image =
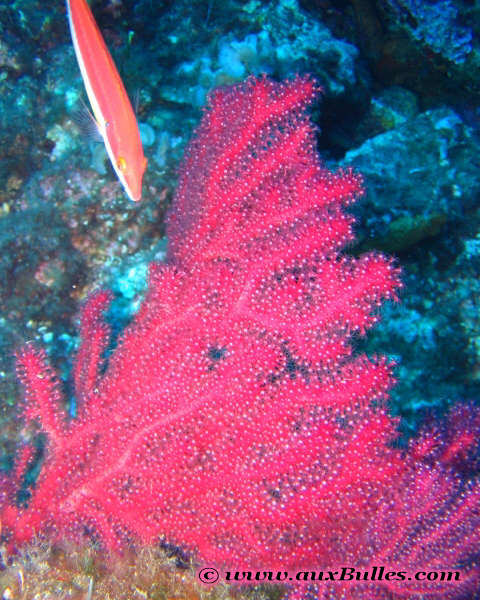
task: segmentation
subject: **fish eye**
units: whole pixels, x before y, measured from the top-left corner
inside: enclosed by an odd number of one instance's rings
[[[125,174],[126,170],[126,162],[124,158],[122,157],[118,157],[116,163],[117,161],[117,166],[121,173],[124,174]]]

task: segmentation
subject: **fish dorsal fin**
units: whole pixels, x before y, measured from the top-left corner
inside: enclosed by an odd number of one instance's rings
[[[140,97],[140,91],[138,88],[134,91],[132,99],[132,105],[135,115],[138,121],[138,113]]]

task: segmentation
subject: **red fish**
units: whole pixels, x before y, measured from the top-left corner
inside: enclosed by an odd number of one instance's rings
[[[122,81],[86,0],[67,0],[69,24],[77,59],[99,132],[103,139],[110,159],[117,175],[131,200],[137,201],[141,199],[142,191],[142,180],[147,164],[144,154],[136,117]]]

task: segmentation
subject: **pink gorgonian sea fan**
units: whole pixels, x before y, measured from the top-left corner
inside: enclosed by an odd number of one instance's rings
[[[386,403],[393,381],[391,364],[383,357],[369,358],[352,352],[352,341],[378,322],[378,309],[384,300],[394,299],[401,285],[399,269],[392,260],[374,252],[354,259],[343,251],[353,239],[353,218],[343,211],[363,193],[362,177],[351,169],[332,173],[324,167],[316,151],[315,130],[305,110],[320,90],[309,76],[278,83],[263,77],[213,91],[202,121],[186,151],[168,224],[167,262],[150,265],[148,292],[132,324],[124,331],[104,368],[103,359],[110,332],[102,317],[111,297],[103,290],[91,296],[82,311],[81,344],[73,371],[79,414],[73,420],[66,415],[58,381],[47,362],[44,352],[28,346],[18,354],[18,372],[27,393],[22,417],[28,422],[38,419],[47,439],[42,468],[26,505],[17,498],[32,453],[20,452],[0,518],[16,547],[40,534],[55,538],[92,536],[110,550],[120,550],[128,544],[149,545],[161,539],[186,549],[201,563],[237,569],[328,570],[352,566],[367,571],[380,563],[392,570],[460,569],[462,581],[357,581],[348,588],[330,581],[316,581],[318,598],[332,597],[332,588],[353,598],[416,598],[427,590],[430,598],[443,598],[447,586],[452,598],[472,589],[479,572],[471,557],[478,539],[478,485],[463,483],[453,467],[418,448],[405,454],[394,448],[397,421],[389,415]]]

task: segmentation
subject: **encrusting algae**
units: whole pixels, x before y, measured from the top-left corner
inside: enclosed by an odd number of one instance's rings
[[[262,586],[243,588],[218,584],[208,587],[198,581],[193,563],[187,564],[176,553],[160,548],[148,548],[140,550],[136,553],[132,551],[121,556],[107,555],[92,544],[79,546],[67,541],[54,545],[38,540],[24,548],[17,556],[7,559],[5,549],[2,549],[4,570],[0,575],[0,591],[2,600],[133,600],[137,599],[154,600],[239,600],[244,597],[253,600],[265,600],[279,597],[285,590],[281,587],[270,587]]]

